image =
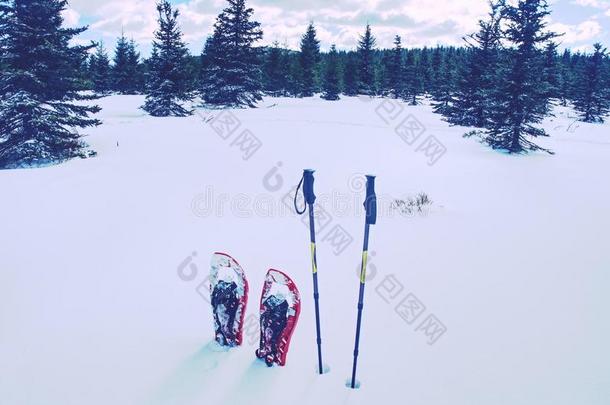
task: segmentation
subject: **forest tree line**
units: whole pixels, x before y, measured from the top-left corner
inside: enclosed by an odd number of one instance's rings
[[[479,50],[474,48],[449,46],[402,48],[400,36],[395,38],[395,49],[373,49],[370,53],[373,80],[371,88],[363,89],[360,83],[362,50],[337,50],[335,46],[327,52],[318,50],[311,63],[302,61],[302,51],[291,50],[275,41],[271,46],[257,48],[257,65],[260,69],[260,87],[265,95],[277,97],[308,97],[317,94],[324,96],[326,90],[330,88],[330,98],[343,95],[347,96],[370,95],[393,97],[407,96],[406,100],[415,104],[427,94],[440,104],[439,111],[443,111],[471,77],[469,67],[477,57]],[[594,53],[574,52],[567,48],[559,52],[557,43],[551,43],[538,53],[540,74],[547,84],[550,98],[565,106],[578,101],[592,74],[599,79],[600,89],[608,88],[610,77],[610,60],[602,45]],[[141,57],[137,50],[137,44],[123,36],[118,39],[114,52],[114,58],[109,56],[110,52],[103,43],[98,43],[95,50],[82,66],[82,74],[87,88],[101,94],[145,94],[150,60]],[[187,84],[195,94],[205,81],[206,54],[194,56],[188,54],[184,60]],[[497,59],[501,61],[509,51],[498,49]],[[586,122],[597,122],[593,117],[587,117]],[[304,78],[305,72],[312,72],[308,79]],[[599,73],[592,71],[598,65]],[[329,70],[335,73],[328,75]]]
[[[138,52],[138,45],[123,34],[113,46],[113,57],[103,44],[71,45],[72,40],[88,28],[64,28],[61,15],[67,6],[67,0],[0,0],[0,168],[47,164],[90,154],[76,129],[101,125],[92,115],[100,111],[98,106],[83,103],[111,93],[146,95],[143,110],[155,117],[192,115],[192,100],[214,107],[255,107],[263,96],[311,97],[318,94],[328,101],[356,95],[393,97],[415,106],[425,97],[432,97],[434,110],[452,124],[478,128],[472,132],[493,148],[512,153],[546,150],[535,143],[535,138],[548,135],[539,125],[556,103],[573,106],[582,122],[602,123],[610,110],[610,63],[605,47],[594,43],[593,52],[557,51],[562,36],[547,29],[546,21],[551,12],[547,0],[521,0],[509,4],[502,0],[491,0],[489,14],[479,22],[479,30],[466,37],[463,47],[404,48],[400,37],[396,36],[392,49],[379,49],[372,26],[364,27],[355,50],[338,50],[333,44],[328,52],[321,51],[315,25],[312,21],[304,31],[298,50],[290,50],[276,42],[271,46],[260,46],[264,31],[245,0],[230,0],[215,21],[212,35],[205,40],[201,55],[190,55],[180,28],[180,14],[168,0],[157,0],[158,26],[155,30],[151,56],[145,59]]]

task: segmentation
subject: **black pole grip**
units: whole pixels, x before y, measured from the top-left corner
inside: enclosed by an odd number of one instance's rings
[[[303,188],[304,197],[307,204],[314,204],[316,197],[314,193],[314,170],[308,169],[304,170],[303,179],[304,179]]]
[[[375,191],[375,176],[367,175],[366,177],[367,181],[366,186],[366,198],[364,203],[364,207],[366,212],[366,223],[371,225],[376,224],[377,216],[377,197]]]

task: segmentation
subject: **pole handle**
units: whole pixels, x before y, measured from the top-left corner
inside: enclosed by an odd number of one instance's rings
[[[305,169],[303,175],[303,179],[304,181],[303,186],[303,190],[306,203],[311,205],[315,203],[316,197],[314,193],[314,182],[315,180],[313,175],[315,171],[309,169]]]
[[[316,197],[314,193],[314,182],[315,180],[313,174],[315,170],[305,169],[302,177],[299,183],[295,192],[294,201],[294,205],[296,212],[300,215],[304,214],[307,208],[307,205],[312,205],[315,203]],[[299,191],[303,187],[303,191],[304,199],[306,204],[303,210],[299,209],[297,202]]]
[[[377,216],[377,198],[375,190],[375,176],[367,175],[366,177],[367,181],[366,186],[366,198],[364,203],[364,207],[366,212],[366,223],[372,225],[376,224]]]

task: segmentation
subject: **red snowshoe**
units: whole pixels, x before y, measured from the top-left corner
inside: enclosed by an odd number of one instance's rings
[[[224,253],[216,253],[212,256],[210,276],[210,291],[215,327],[215,340],[222,346],[234,347],[242,344],[243,330],[243,324],[248,298],[248,283],[244,271],[234,258]]]
[[[285,365],[291,338],[297,323],[300,312],[300,294],[294,282],[283,272],[271,269],[267,274],[261,297],[260,308],[260,325],[261,329],[260,342],[260,347],[256,352],[257,357],[264,360],[270,368],[275,363],[281,366]]]

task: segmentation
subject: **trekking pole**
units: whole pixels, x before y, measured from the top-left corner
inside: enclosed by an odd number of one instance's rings
[[[365,229],[361,269],[360,276],[360,281],[358,305],[358,311],[355,342],[353,366],[351,381],[351,387],[353,390],[356,386],[356,378],[357,362],[359,351],[360,335],[362,319],[362,314],[364,303],[364,296],[368,255],[369,233],[369,226],[376,224],[377,210],[377,200],[375,192],[375,176],[367,175],[366,192],[366,198],[364,204],[366,215]]]
[[[313,279],[314,297],[316,324],[318,363],[318,368],[319,374],[323,374],[323,369],[321,343],[319,300],[317,263],[316,252],[315,227],[314,216],[314,205],[316,198],[314,191],[314,171],[306,169],[295,193],[294,204],[297,213],[302,216],[308,208],[309,214],[310,236],[310,243],[312,267]],[[299,210],[297,203],[297,195],[302,185],[306,206],[303,210]]]

